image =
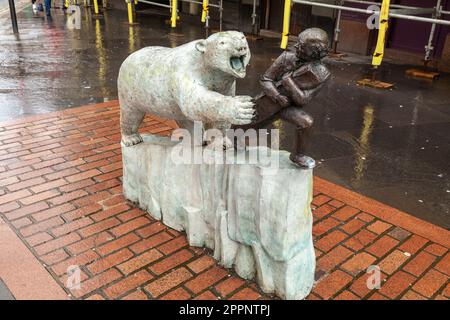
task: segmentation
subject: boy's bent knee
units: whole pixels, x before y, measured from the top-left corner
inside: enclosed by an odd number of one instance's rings
[[[292,108],[287,108],[281,111],[281,117],[285,120],[293,124],[297,127],[299,128],[306,129],[312,127],[314,121],[312,116],[300,109],[296,107],[290,107]]]

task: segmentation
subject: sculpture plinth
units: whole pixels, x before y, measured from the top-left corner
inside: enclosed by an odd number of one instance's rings
[[[124,169],[123,184],[125,196],[168,226],[180,231],[185,229],[190,246],[204,246],[214,250],[214,257],[223,266],[229,268],[233,267],[238,275],[246,279],[256,279],[262,290],[268,293],[274,293],[284,299],[302,299],[308,295],[314,282],[315,256],[312,239],[312,216],[310,206],[312,195],[312,170],[301,170],[289,161],[289,152],[266,149],[270,152],[269,158],[276,159],[278,168],[261,163],[251,164],[181,164],[173,161],[172,153],[177,144],[168,138],[149,135],[144,137],[144,142],[130,147],[122,147]],[[238,157],[247,151],[239,151],[234,155]]]

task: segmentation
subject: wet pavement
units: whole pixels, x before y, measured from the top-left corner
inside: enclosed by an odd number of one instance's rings
[[[10,0],[0,0],[0,18],[3,18],[3,15],[7,15],[8,17],[10,16],[9,1]],[[24,7],[29,5],[31,1],[29,0],[14,0],[16,10],[19,11],[23,9]]]
[[[0,10],[1,10],[8,7],[8,2],[9,4],[8,0],[0,0]]]
[[[315,119],[315,129],[309,153],[319,162],[314,174],[446,228],[450,228],[450,165],[450,77],[444,74],[434,83],[404,77],[404,70],[409,67],[385,63],[380,70],[379,79],[396,83],[395,89],[387,91],[355,86],[355,81],[366,75],[369,69],[364,58],[338,62],[329,60],[333,78],[318,98],[305,108]],[[96,19],[89,11],[82,8],[81,30],[69,30],[66,26],[66,16],[58,9],[54,10],[50,20],[41,13],[35,17],[29,7],[18,13],[20,37],[12,35],[9,17],[0,15],[0,121],[92,103],[117,99],[116,76],[121,63],[128,54],[142,47],[152,45],[174,46],[204,36],[204,30],[198,25],[182,24],[176,33],[171,33],[165,22],[165,16],[138,14],[139,25],[128,27],[126,11],[109,10]],[[280,52],[278,38],[250,42],[252,59],[247,78],[238,81],[238,93],[255,95],[259,92],[258,77]],[[290,149],[294,128],[278,121],[273,125],[282,129],[281,146]]]

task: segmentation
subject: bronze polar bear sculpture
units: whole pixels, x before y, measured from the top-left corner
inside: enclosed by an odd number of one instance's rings
[[[224,138],[231,124],[240,125],[249,124],[255,116],[254,104],[250,96],[235,96],[236,78],[244,78],[251,54],[245,37],[242,33],[236,31],[218,32],[205,39],[193,41],[174,48],[170,48],[153,46],[144,48],[133,53],[122,63],[118,78],[118,92],[120,107],[122,142],[124,146],[131,146],[144,141],[137,131],[146,113],[150,113],[163,118],[176,120],[180,127],[187,129],[193,134],[194,121],[201,121],[205,130],[213,128],[221,130]],[[229,147],[229,141],[225,140],[220,142]]]

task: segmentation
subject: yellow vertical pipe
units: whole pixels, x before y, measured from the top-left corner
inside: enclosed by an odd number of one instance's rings
[[[94,5],[94,12],[95,14],[99,14],[98,0],[95,0],[93,1]]]
[[[386,35],[388,27],[389,9],[390,4],[390,0],[383,0],[380,12],[379,23],[379,28],[376,47],[374,52],[372,61],[372,65],[376,67],[380,65],[384,55],[384,51]]]
[[[129,24],[133,24],[134,23],[133,14],[132,2],[131,1],[133,1],[133,0],[129,1],[128,3],[127,1],[127,6],[128,14]]]
[[[283,29],[281,44],[280,46],[282,49],[286,49],[288,43],[289,31],[290,20],[291,10],[291,0],[285,0],[284,12]]]
[[[171,27],[174,28],[176,27],[177,15],[177,0],[172,0],[172,4],[171,21]]]
[[[131,25],[129,28],[129,52],[131,53],[135,51],[135,42],[134,29]]]
[[[209,0],[203,0],[202,10],[201,21],[203,23],[205,23],[209,8]]]
[[[69,1],[67,0],[65,0],[64,3],[65,8],[68,8],[69,6]]]

